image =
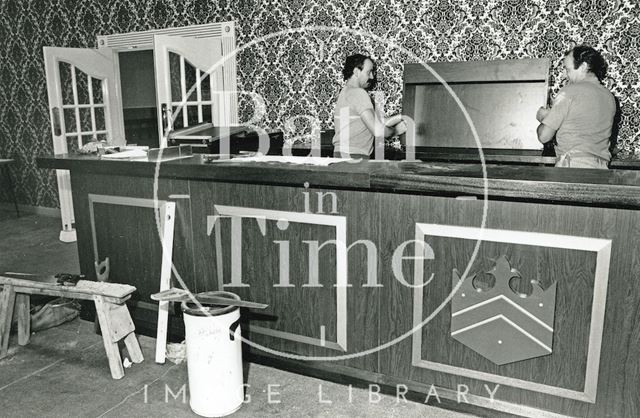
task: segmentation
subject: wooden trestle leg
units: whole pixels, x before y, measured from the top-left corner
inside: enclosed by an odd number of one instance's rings
[[[8,350],[12,318],[16,295],[13,286],[5,284],[0,295],[0,359],[6,357]]]
[[[139,363],[143,361],[143,356],[135,334],[135,327],[131,318],[126,304],[117,304],[106,301],[104,297],[95,295],[94,300],[99,321],[106,353],[108,358],[112,377],[117,380],[124,376],[124,371],[121,357],[117,342],[123,339],[131,358],[134,363]]]

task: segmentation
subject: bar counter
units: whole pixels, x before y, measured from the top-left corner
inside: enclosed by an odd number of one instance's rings
[[[138,290],[131,312],[139,329],[155,330],[156,304],[148,297],[159,290],[163,249],[158,230],[167,231],[167,221],[173,225],[173,284],[196,292],[227,289],[246,299],[269,304],[265,312],[243,312],[242,335],[250,341],[249,358],[299,372],[347,383],[378,384],[393,394],[409,391],[406,398],[487,416],[640,416],[640,288],[637,283],[640,266],[640,171],[608,171],[513,165],[486,165],[486,181],[482,165],[439,162],[374,161],[316,166],[233,161],[206,163],[204,154],[170,162],[106,161],[94,157],[61,155],[38,158],[39,167],[70,170],[81,272],[95,279],[94,263],[110,257],[110,281],[134,284]],[[155,217],[154,205],[175,204],[175,217]],[[179,314],[171,315],[170,330],[178,337],[182,331]]]
[[[486,186],[489,198],[521,198],[545,201],[614,206],[640,206],[640,171],[612,169],[607,171],[586,169],[577,170],[538,166],[505,165],[487,164],[485,176],[482,164],[469,164],[441,162],[377,161],[355,161],[333,164],[328,167],[270,163],[243,163],[241,158],[223,162],[207,163],[205,154],[196,154],[189,158],[162,162],[101,160],[94,156],[66,155],[39,157],[38,162],[40,168],[70,169],[98,174],[117,174],[138,177],[153,176],[157,173],[160,178],[206,180],[237,183],[266,184],[298,187],[307,182],[310,188],[334,188],[351,190],[426,194],[455,193],[484,196]]]

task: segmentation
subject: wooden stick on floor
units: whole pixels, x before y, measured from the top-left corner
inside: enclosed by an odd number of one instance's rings
[[[159,291],[169,290],[171,286],[171,271],[173,247],[175,212],[175,202],[168,202],[161,207],[161,214],[163,221],[162,246],[162,254],[161,273]],[[156,363],[163,364],[166,359],[166,350],[168,330],[169,302],[160,302],[158,308],[158,316],[155,359]]]

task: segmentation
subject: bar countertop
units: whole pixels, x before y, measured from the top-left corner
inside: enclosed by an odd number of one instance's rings
[[[274,185],[299,187],[307,183],[310,188],[329,188],[399,193],[447,195],[451,196],[466,195],[482,197],[486,191],[482,165],[439,162],[379,161],[354,161],[337,163],[327,166],[297,165],[282,163],[245,162],[240,158],[229,161],[208,163],[205,155],[197,154],[187,158],[164,162],[104,160],[94,156],[64,154],[37,157],[38,167],[102,174],[151,177],[157,173],[160,178],[171,178]],[[487,164],[486,169],[486,183],[488,198],[493,199],[519,199],[580,204],[589,204],[600,206],[640,207],[640,171],[615,169],[607,170],[558,168],[537,166],[501,165]]]

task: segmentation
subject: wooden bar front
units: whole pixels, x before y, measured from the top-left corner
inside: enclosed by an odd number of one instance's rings
[[[200,156],[160,165],[157,183],[155,163],[104,161],[83,157],[58,156],[38,159],[42,167],[70,169],[81,271],[94,278],[94,262],[110,257],[111,280],[138,287],[133,314],[138,328],[153,329],[155,313],[149,294],[158,291],[162,248],[153,209],[135,204],[142,199],[176,202],[172,281],[196,292],[225,288],[247,299],[270,304],[264,313],[244,313],[243,332],[256,358],[306,373],[367,381],[394,387],[402,385],[434,403],[433,391],[459,409],[479,407],[537,417],[543,411],[572,416],[639,416],[640,292],[635,282],[640,263],[636,250],[640,244],[640,184],[637,172],[489,166],[484,180],[481,166],[471,165],[384,162],[342,163],[324,167],[234,162],[206,164]],[[471,297],[485,298],[475,311],[455,308]],[[180,333],[179,318],[172,319],[173,331]],[[90,208],[90,195],[103,197]],[[467,278],[460,284],[456,278],[468,270]],[[465,396],[457,407],[461,389]],[[457,329],[460,320],[469,322]]]

